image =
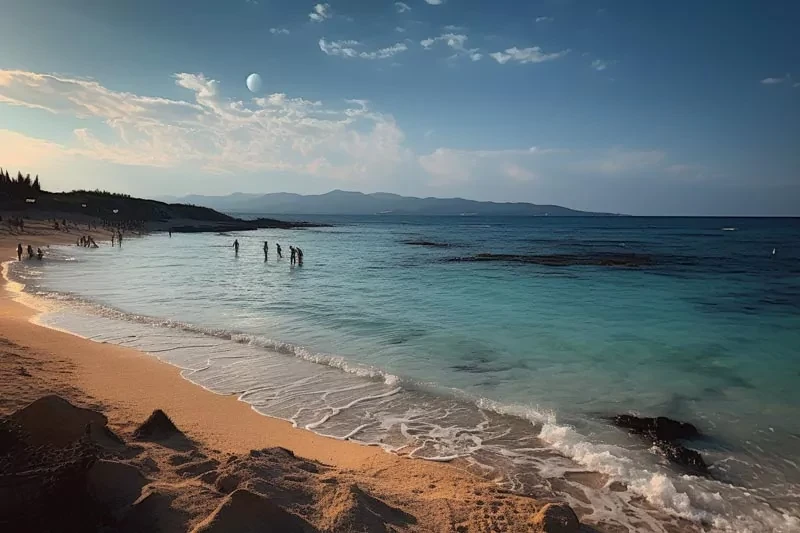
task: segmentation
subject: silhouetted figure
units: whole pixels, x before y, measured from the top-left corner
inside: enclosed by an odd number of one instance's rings
[[[21,261],[22,256],[23,252],[23,248],[21,243],[19,243],[17,249],[18,260]]]
[[[300,266],[302,266],[303,262],[303,252],[300,248],[296,248],[297,260],[297,264]]]
[[[265,240],[263,249],[264,253],[264,261],[267,262],[268,258],[268,242],[266,241]]]
[[[276,242],[276,246],[278,258],[282,258],[282,249],[280,244]]]
[[[238,255],[239,251],[239,244],[238,240],[239,239],[235,240],[233,246],[235,250],[235,255]]]
[[[33,249],[31,245],[28,245],[27,248],[28,258],[31,259],[34,257],[34,253]]]
[[[37,248],[37,259],[41,261],[43,258],[44,253],[43,252],[41,249],[42,248]]]
[[[123,236],[122,232],[120,229],[118,232],[118,242],[120,247],[122,246]]]
[[[296,260],[296,249],[292,246],[290,246],[290,264],[295,264]]]
[[[168,231],[169,235],[169,238],[173,237],[172,236],[172,232],[171,227]]]
[[[115,245],[115,235],[112,231],[111,238],[111,244],[113,248]]]

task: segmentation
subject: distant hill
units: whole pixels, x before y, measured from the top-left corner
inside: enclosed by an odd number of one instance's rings
[[[257,194],[237,193],[225,196],[213,196],[191,195],[178,198],[166,197],[161,200],[208,207],[221,211],[235,213],[265,213],[279,215],[462,215],[505,216],[615,216],[607,213],[596,213],[580,211],[554,205],[540,205],[528,203],[507,203],[485,202],[455,198],[424,198],[408,197],[387,193],[368,194],[338,190],[320,195],[303,195],[287,193]]]

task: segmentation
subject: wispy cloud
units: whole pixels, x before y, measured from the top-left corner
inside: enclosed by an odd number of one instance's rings
[[[408,48],[406,44],[401,42],[388,47],[372,51],[362,51],[355,49],[364,45],[358,41],[353,40],[337,41],[326,41],[324,38],[319,40],[319,47],[327,55],[351,58],[369,59],[369,60],[390,58],[399,53],[405,52]]]
[[[457,32],[464,31],[465,27],[457,25],[445,25],[443,29],[448,32]]]
[[[270,28],[270,33],[274,35],[286,35],[290,34],[290,30],[289,30],[285,28]]]
[[[407,31],[405,28],[401,27],[397,26],[399,27],[395,27],[395,32],[401,33],[405,33]]]
[[[664,162],[666,158],[666,152],[659,150],[628,150],[621,148],[613,148],[595,155],[589,155],[582,160],[571,165],[573,169],[582,172],[613,175],[623,174],[651,169]],[[675,169],[681,165],[673,165]]]
[[[473,61],[478,61],[483,57],[478,48],[466,48],[465,44],[468,38],[465,34],[446,33],[439,36],[425,39],[420,42],[421,46],[427,50],[429,50],[438,42],[443,42],[449,47],[454,50],[459,54],[466,55]]]
[[[603,71],[617,62],[614,60],[610,60],[596,59],[591,62],[591,68],[597,71]]]
[[[568,49],[552,53],[544,53],[539,46],[520,49],[516,47],[509,48],[502,52],[497,52],[488,54],[500,64],[505,64],[511,61],[523,64],[532,63],[540,63],[555,60],[563,57],[571,51]]]
[[[407,4],[404,2],[399,1],[394,3],[394,6],[398,14],[399,13],[403,13],[409,11],[411,11],[411,7]]]
[[[532,167],[536,164],[538,157],[554,154],[564,153],[564,150],[535,147],[525,149],[491,150],[464,150],[445,148],[439,148],[430,154],[419,156],[418,160],[421,167],[434,178],[435,183],[440,185],[471,180],[483,177],[491,176],[495,179],[501,176],[517,181],[529,181],[535,178],[536,174]]]
[[[553,17],[545,16],[535,17],[535,22],[538,23],[544,23],[553,22],[555,19]]]
[[[425,2],[431,5],[440,5],[444,3],[444,0],[425,0]]]
[[[308,15],[311,21],[316,22],[321,22],[332,17],[331,9],[330,4],[326,3],[319,3],[314,6],[313,12]]]
[[[188,167],[216,173],[276,171],[346,180],[362,180],[391,175],[401,162],[413,160],[413,155],[403,146],[404,136],[392,117],[375,111],[364,100],[332,105],[278,93],[248,101],[227,99],[223,96],[220,83],[201,74],[181,73],[175,75],[175,83],[191,97],[189,101],[153,97],[112,90],[95,81],[21,71],[0,71],[0,102],[21,107],[41,109],[74,120],[93,119],[77,129],[68,145],[41,140],[28,142],[31,157],[80,157],[123,165],[166,168]],[[18,135],[0,134],[0,146],[7,140],[16,139],[14,146],[20,145]],[[6,147],[0,147],[0,154],[5,153]]]
[[[791,80],[791,76],[787,73],[785,76],[780,78],[770,77],[762,79],[759,83],[766,85],[773,85],[783,83]]]

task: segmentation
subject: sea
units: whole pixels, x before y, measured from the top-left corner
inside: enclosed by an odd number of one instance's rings
[[[50,247],[44,260],[11,264],[10,275],[25,284],[27,291],[57,303],[39,322],[97,341],[134,347],[180,368],[183,377],[217,394],[234,394],[258,412],[335,439],[345,439],[423,460],[450,461],[495,481],[505,489],[538,497],[567,499],[588,522],[607,532],[720,531],[724,532],[800,532],[800,219],[588,217],[304,217],[332,227],[216,234],[160,234],[126,238],[122,247]],[[669,417],[697,425],[703,437],[684,444],[702,454],[711,472],[704,477],[669,462],[652,444],[613,425],[609,419],[618,414]],[[600,256],[647,258],[634,267],[599,261]],[[304,250],[303,266],[290,263],[289,246]],[[550,256],[548,265],[528,261],[531,256]],[[473,261],[480,254],[498,254],[490,260]]]

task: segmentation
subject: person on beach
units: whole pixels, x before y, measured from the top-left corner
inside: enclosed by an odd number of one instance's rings
[[[276,242],[276,246],[278,258],[282,258],[282,249],[280,244]]]
[[[296,249],[292,246],[290,246],[290,264],[295,264],[296,260]]]
[[[266,241],[264,241],[264,245],[263,249],[264,253],[264,261],[267,262],[268,258],[268,242]]]
[[[238,255],[239,251],[239,243],[237,238],[234,242],[233,246],[235,250],[235,255]]]
[[[19,243],[17,249],[18,260],[21,261],[23,252],[23,248],[21,243]]]
[[[37,248],[37,259],[41,261],[43,258],[44,253],[41,248]]]
[[[28,245],[27,248],[28,258],[31,259],[34,257],[34,253],[33,249],[31,245]]]
[[[171,227],[168,231],[169,235],[169,238],[173,237],[172,236],[172,232]]]
[[[113,232],[112,231],[111,238],[111,244],[113,248],[115,245],[115,236]]]
[[[297,260],[297,264],[300,266],[302,266],[303,262],[303,253],[302,249],[298,248],[296,248]]]
[[[120,247],[122,246],[122,242],[123,238],[122,232],[120,229],[118,232],[118,242]]]

